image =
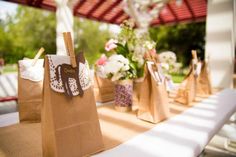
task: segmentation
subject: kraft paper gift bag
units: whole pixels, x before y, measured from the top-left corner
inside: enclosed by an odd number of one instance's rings
[[[95,74],[94,77],[94,90],[95,100],[98,102],[104,102],[113,101],[114,99],[114,83],[108,79],[99,77],[99,76]]]
[[[202,63],[201,70],[201,71],[197,80],[197,94],[200,95],[208,95],[212,94],[212,89],[211,82],[209,77],[208,66],[207,68],[207,63],[203,61]]]
[[[28,59],[20,60],[18,63],[18,106],[19,116],[20,122],[40,122],[41,120],[41,113],[42,97],[43,79],[44,71],[43,64],[44,60],[42,59],[38,59],[44,50],[42,47],[34,59]]]
[[[190,103],[194,101],[196,93],[196,79],[192,71],[192,69],[187,76],[185,78],[181,84],[177,92],[177,94],[175,100],[177,102],[182,103],[180,104],[190,105]]]
[[[138,109],[138,105],[140,97],[140,93],[142,92],[141,89],[142,84],[144,80],[144,78],[139,78],[141,79],[137,79],[133,81],[133,86],[132,101],[132,110],[134,111]]]
[[[42,134],[43,156],[46,157],[75,157],[88,156],[104,149],[103,142],[94,96],[91,84],[90,73],[88,63],[81,52],[75,57],[70,33],[64,33],[64,38],[69,56],[65,56],[47,55],[45,58],[45,67],[44,86],[43,95],[42,118]]]
[[[177,94],[175,100],[175,101],[186,105],[190,105],[191,102],[193,102],[196,96],[197,82],[197,78],[200,72],[201,66],[201,65],[197,60],[197,56],[196,51],[193,50],[192,52],[192,56],[193,56],[192,62],[189,73],[188,74],[183,81],[180,86],[177,92]]]
[[[161,67],[156,64],[157,63],[148,60],[145,66],[145,74],[143,82],[139,84],[139,92],[136,97],[137,97],[138,103],[137,102],[138,108],[137,117],[140,119],[150,122],[155,123],[157,123],[168,118],[169,114],[169,107],[168,96],[164,83],[164,78],[163,74],[159,71],[161,71]]]
[[[133,82],[133,87],[132,104],[132,110],[136,110],[138,109],[138,105],[140,98],[140,93],[142,93],[143,92],[141,87],[144,81],[144,79],[146,74],[144,74],[144,76],[140,78],[135,79]],[[160,63],[159,56],[157,54],[155,49],[153,50],[148,51],[150,52],[145,53],[145,57],[144,55],[145,60],[153,61],[156,64]],[[147,73],[147,68],[146,71]]]

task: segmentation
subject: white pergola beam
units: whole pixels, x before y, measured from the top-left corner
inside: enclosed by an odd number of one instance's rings
[[[211,74],[211,79],[213,87],[222,88],[233,88],[233,80],[235,51],[235,8],[236,2],[232,0],[208,0],[207,9],[206,32],[206,58],[209,62],[209,67]]]

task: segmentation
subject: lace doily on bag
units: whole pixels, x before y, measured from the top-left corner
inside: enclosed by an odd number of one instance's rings
[[[50,73],[49,71],[50,77],[50,85],[51,89],[55,91],[60,93],[64,93],[65,92],[63,86],[61,78],[60,77],[58,81],[56,78],[56,67],[59,65],[66,64],[70,64],[70,60],[69,56],[63,56],[51,55],[47,55],[48,61],[49,61],[49,65]],[[84,64],[80,62],[79,65],[79,79],[82,89],[84,90],[88,89],[91,85],[91,83],[90,72],[88,63],[86,60],[85,64]],[[76,80],[73,78],[69,78],[69,85],[72,92],[73,96],[75,96],[79,95],[79,92],[77,88]]]
[[[32,64],[34,60],[32,59],[27,59],[23,60],[20,60],[19,63],[19,68],[20,76],[21,78],[29,80],[35,82],[42,81],[43,79],[44,74],[44,70],[43,66],[44,60],[42,59],[38,59],[38,60],[34,66],[32,66]]]

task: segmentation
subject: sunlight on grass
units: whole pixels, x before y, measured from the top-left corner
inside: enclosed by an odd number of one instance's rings
[[[173,82],[176,83],[181,83],[183,81],[184,77],[184,75],[182,74],[171,74]]]
[[[4,66],[3,70],[3,74],[10,73],[17,72],[17,64],[8,64]]]
[[[3,70],[3,74],[10,73],[18,72],[17,71],[17,64],[9,64],[5,65]],[[182,82],[184,78],[184,74],[171,74],[173,82],[176,83],[181,83]]]

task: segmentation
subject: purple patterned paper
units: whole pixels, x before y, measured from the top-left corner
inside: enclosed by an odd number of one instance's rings
[[[115,105],[118,106],[124,107],[128,107],[132,105],[132,95],[133,89],[132,84],[124,84],[126,85],[122,84],[123,85],[119,84],[116,84],[115,87]]]

